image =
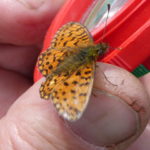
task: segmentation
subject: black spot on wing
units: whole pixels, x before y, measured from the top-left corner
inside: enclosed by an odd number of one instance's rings
[[[73,81],[72,84],[77,85],[78,83],[78,81]]]
[[[77,71],[76,75],[79,76],[81,75],[81,71]]]
[[[71,90],[71,93],[74,94],[77,92],[75,90]]]
[[[62,95],[65,95],[67,93],[64,91],[62,91]]]
[[[86,71],[84,72],[86,75],[91,73],[91,71]]]
[[[66,82],[64,82],[65,87],[66,86],[68,86],[70,85]]]
[[[53,69],[53,66],[51,65],[50,64],[48,68],[50,69]]]
[[[65,41],[63,44],[64,47],[67,45],[68,41]]]
[[[79,96],[84,96],[84,97],[88,94],[86,93],[80,93]]]

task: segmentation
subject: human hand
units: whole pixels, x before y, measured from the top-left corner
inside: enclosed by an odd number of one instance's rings
[[[0,110],[1,119],[0,122],[0,149],[7,150],[13,150],[17,149],[28,150],[32,150],[36,149],[41,150],[77,150],[75,149],[84,150],[102,150],[104,146],[117,147],[122,148],[127,147],[130,142],[131,144],[138,135],[142,132],[149,118],[149,102],[148,93],[150,93],[150,73],[141,79],[141,82],[131,74],[124,70],[108,64],[99,63],[96,71],[93,95],[90,100],[88,107],[83,116],[80,120],[74,123],[65,122],[60,118],[58,116],[51,102],[40,99],[39,92],[39,88],[42,81],[41,80],[32,85],[32,80],[31,80],[33,68],[39,52],[38,50],[43,39],[43,37],[51,19],[59,6],[64,1],[58,0],[52,5],[52,0],[42,1],[34,1],[29,0],[27,5],[27,1],[1,1],[0,6],[1,16],[0,29],[1,33],[0,38],[1,43],[0,48],[0,103],[1,101]],[[149,143],[150,135],[147,124],[147,127],[143,134],[134,145],[129,148],[131,150],[148,150],[150,146]]]

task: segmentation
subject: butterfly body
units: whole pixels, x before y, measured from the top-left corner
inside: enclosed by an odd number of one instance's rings
[[[79,68],[81,67],[79,66],[83,66],[89,64],[90,64],[96,61],[98,56],[99,56],[99,52],[101,54],[104,52],[103,47],[105,50],[105,47],[101,45],[103,44],[97,44],[99,45],[95,45],[87,47],[79,47],[77,52],[76,52],[70,56],[68,57],[67,55],[64,59],[57,67],[55,70],[54,69],[50,75],[51,76],[59,75],[59,74],[63,73],[69,76]]]
[[[97,60],[98,56],[103,54],[107,50],[108,45],[104,43],[98,44],[94,44],[92,39],[89,33],[86,28],[82,25],[78,23],[68,23],[58,30],[53,40],[50,48],[45,52],[41,54],[39,58],[38,65],[40,72],[46,77],[46,81],[41,84],[40,90],[40,94],[41,98],[47,99],[51,98],[54,105],[59,114],[64,118],[70,121],[74,121],[80,118],[88,103],[92,88],[96,60]]]

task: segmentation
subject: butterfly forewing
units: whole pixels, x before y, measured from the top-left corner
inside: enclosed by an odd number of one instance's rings
[[[93,40],[87,29],[82,25],[78,23],[72,22],[70,22],[59,29],[54,37],[54,38],[51,43],[51,47],[58,47],[56,48],[65,47],[70,47],[75,48],[76,46],[76,48],[80,47],[87,46],[87,44],[89,45],[93,45]]]
[[[51,43],[51,47],[49,48],[39,56],[38,65],[39,71],[43,74],[41,75],[46,76],[50,74],[65,58],[66,57],[68,57],[79,50],[79,47],[83,47],[89,45],[93,45],[93,40],[87,29],[82,25],[78,23],[77,23],[72,22],[65,25],[58,30]]]
[[[71,49],[69,48],[49,48],[48,50],[43,53],[39,56],[38,65],[39,70],[42,74],[42,75],[46,77],[47,75],[51,74],[54,69],[63,61],[65,57],[69,55],[71,53]],[[69,51],[70,49],[70,53]]]

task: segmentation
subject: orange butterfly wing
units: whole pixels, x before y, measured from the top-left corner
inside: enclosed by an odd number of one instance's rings
[[[51,94],[51,98],[59,114],[60,115],[64,118],[70,121],[74,121],[80,118],[86,107],[90,97],[93,84],[94,69],[95,65],[96,64],[89,64],[85,66],[83,66],[75,72],[68,78],[64,81],[59,83],[59,85],[56,85],[53,90]]]
[[[65,118],[71,121],[75,121],[75,120],[79,119],[86,107],[90,96],[93,83],[93,77],[95,65],[95,62],[88,64],[80,66],[75,72],[67,76],[66,77],[64,73],[63,72],[58,75],[52,76],[51,75],[53,72],[62,61],[65,61],[66,56],[68,57],[73,54],[80,50],[80,47],[85,47],[91,45],[93,45],[93,41],[89,33],[86,28],[82,25],[78,23],[68,23],[61,28],[59,29],[51,43],[51,47],[39,57],[38,66],[41,73],[45,76],[46,76],[46,81],[42,83],[41,87],[40,88],[40,93],[41,97],[45,99],[49,99],[50,96],[52,100],[52,101],[56,108],[59,114]]]
[[[59,29],[53,39],[51,43],[51,47],[40,55],[38,61],[38,68],[40,72],[41,72],[43,76],[46,76],[50,74],[65,58],[65,57],[69,57],[72,54],[79,50],[78,47],[83,47],[87,45],[93,45],[93,40],[87,29],[82,25],[78,23],[72,22],[67,24],[66,24]]]

